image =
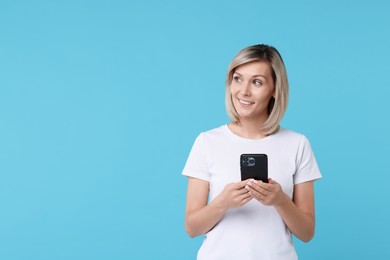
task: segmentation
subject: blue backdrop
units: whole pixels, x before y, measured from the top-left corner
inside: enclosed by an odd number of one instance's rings
[[[239,50],[249,45],[265,42],[278,48],[286,62],[291,88],[289,108],[282,125],[306,135],[310,139],[324,178],[316,183],[317,230],[315,238],[308,244],[295,241],[301,259],[390,259],[387,235],[390,231],[388,194],[390,141],[389,111],[390,5],[387,1],[247,1],[74,1],[16,1],[1,0],[0,5],[0,260],[36,259],[194,259],[203,238],[189,239],[184,230],[186,179],[181,172],[193,142],[198,133],[228,122],[224,106],[224,79],[228,63]]]

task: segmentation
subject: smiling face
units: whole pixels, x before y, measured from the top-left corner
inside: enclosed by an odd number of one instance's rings
[[[272,75],[272,69],[267,62],[259,61],[254,61],[241,65],[235,69],[230,87],[232,101],[235,109],[239,115],[240,121],[245,120],[252,120],[259,121],[263,123],[268,119],[268,106],[271,98],[275,92],[274,81]]]

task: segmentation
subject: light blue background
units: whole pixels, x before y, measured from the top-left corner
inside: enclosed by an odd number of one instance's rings
[[[198,133],[228,122],[224,106],[224,77],[229,62],[240,49],[258,43],[268,43],[278,48],[286,62],[291,88],[289,107],[282,126],[308,135],[325,179],[316,183],[317,230],[315,238],[308,244],[295,241],[301,259],[390,259],[389,234],[389,136],[390,4],[386,1],[88,1],[4,1],[0,3],[0,259],[194,259],[202,238],[188,238],[184,230],[186,181],[181,172],[193,142]]]

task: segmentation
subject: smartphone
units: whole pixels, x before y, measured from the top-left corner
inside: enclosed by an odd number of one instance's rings
[[[268,158],[266,154],[242,154],[240,157],[241,179],[242,180],[251,179],[260,180],[264,182],[268,182]]]

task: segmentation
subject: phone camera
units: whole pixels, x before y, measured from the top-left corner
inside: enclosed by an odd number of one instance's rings
[[[246,156],[242,158],[242,164],[244,167],[248,167],[255,166],[255,158],[250,156]]]

